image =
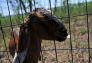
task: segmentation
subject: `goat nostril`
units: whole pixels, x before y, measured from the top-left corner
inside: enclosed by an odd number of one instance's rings
[[[68,36],[68,33],[65,33],[63,34],[65,38],[66,37]]]
[[[67,32],[67,29],[63,29],[64,32]]]
[[[59,31],[61,34],[62,35],[65,37],[69,36],[68,35],[67,30],[65,29],[60,29]]]

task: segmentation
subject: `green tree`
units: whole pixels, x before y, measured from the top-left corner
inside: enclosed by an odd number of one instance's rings
[[[19,10],[22,8],[25,12],[26,13],[27,13],[27,9],[31,9],[29,10],[32,11],[32,0],[9,0],[10,5],[11,3],[12,8],[15,13],[19,13]],[[28,6],[25,4],[30,4]]]
[[[2,17],[2,13],[0,13],[0,17]]]

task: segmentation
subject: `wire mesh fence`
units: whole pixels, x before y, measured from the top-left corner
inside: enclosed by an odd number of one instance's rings
[[[11,32],[12,32],[14,28],[20,27],[21,20],[22,21],[24,21],[24,18],[29,14],[27,13],[33,10],[33,9],[40,8],[46,8],[52,11],[51,12],[51,13],[56,15],[65,25],[68,31],[68,33],[70,36],[70,38],[65,40],[66,41],[61,42],[50,40],[52,41],[47,40],[43,40],[41,46],[41,63],[92,63],[92,31],[92,10],[91,10],[92,8],[91,3],[92,5],[92,1],[84,0],[83,1],[75,0],[78,2],[73,2],[73,0],[45,0],[47,1],[41,0],[42,1],[34,0],[28,0],[26,3],[26,0],[14,0],[16,1],[8,0],[2,0],[0,3],[3,3],[4,1],[4,6],[0,5],[0,14],[3,16],[0,16],[0,62],[3,63],[12,63],[13,59],[9,53],[8,44],[9,41],[11,36]],[[14,9],[17,5],[18,7],[15,9]],[[15,42],[15,38],[13,34],[13,36]],[[5,11],[6,9],[6,13]]]

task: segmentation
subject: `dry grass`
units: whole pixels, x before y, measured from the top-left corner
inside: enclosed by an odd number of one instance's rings
[[[71,35],[72,39],[70,40],[72,40],[72,44],[73,48],[88,48],[88,40],[86,39],[88,39],[87,35],[88,37],[87,30],[87,26],[86,19],[82,19],[84,20],[79,20],[71,22],[71,30],[72,34]],[[46,63],[56,63],[57,62],[56,59],[56,55],[55,50],[50,50],[52,49],[56,48],[54,46],[54,42],[52,41],[47,41],[43,40],[42,45],[42,49],[47,50],[48,50],[50,51],[44,51],[42,52],[43,56],[43,61]],[[74,63],[88,63],[89,53],[88,55],[88,50],[86,49],[82,50],[84,49],[76,49],[78,50],[74,50],[72,51],[73,55],[73,59]],[[72,56],[71,55],[71,50],[57,50],[57,55],[58,63],[71,63]],[[70,48],[70,41],[68,38],[67,40],[63,42],[59,42],[55,41],[56,45],[56,47],[57,49]],[[5,63],[9,63],[7,55],[7,53],[1,53],[0,51],[0,63]],[[89,16],[89,21],[90,35],[90,47],[92,48],[91,44],[92,46],[92,25],[91,27],[92,23],[92,18],[90,17]],[[91,62],[89,63],[92,63],[92,49],[90,49]],[[3,48],[0,48],[0,50],[4,50],[6,48],[1,47]],[[67,24],[65,24],[68,29],[69,27],[69,25]],[[10,57],[11,59],[12,61],[12,57]],[[2,62],[1,61],[2,59]]]

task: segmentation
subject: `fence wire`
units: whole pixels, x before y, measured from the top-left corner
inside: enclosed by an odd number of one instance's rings
[[[83,14],[73,15],[71,16],[70,10],[72,9],[70,9],[69,0],[67,0],[67,11],[68,15],[67,16],[59,17],[58,18],[62,20],[67,18],[69,22],[69,27],[68,25],[69,29],[70,39],[69,38],[70,42],[70,48],[57,48],[56,42],[54,40],[53,43],[54,41],[53,45],[54,43],[54,48],[50,49],[42,49],[44,48],[41,49],[42,59],[41,57],[42,63],[45,63],[44,58],[43,52],[46,51],[55,51],[55,53],[56,63],[60,63],[58,59],[59,59],[58,56],[58,52],[56,51],[62,51],[60,50],[65,51],[70,51],[71,53],[70,52],[71,56],[71,60],[70,63],[76,63],[74,62],[74,58],[73,51],[76,50],[88,50],[88,62],[86,63],[91,63],[91,57],[92,53],[91,52],[92,48],[90,46],[90,36],[89,23],[89,19],[88,19],[90,15],[91,17],[92,13],[89,13],[88,10],[88,4],[87,0],[84,1],[86,1],[85,4],[86,2],[85,8],[86,6],[85,11],[87,12]],[[71,22],[71,18],[77,17],[81,17],[79,16],[86,16],[87,30],[87,38],[88,48],[73,48],[73,44],[72,39],[74,37],[72,37]],[[5,33],[4,32],[6,31],[2,30],[6,28],[11,28],[11,33],[13,31],[14,27],[22,25],[18,23],[19,24],[14,24],[12,23],[12,19],[10,13],[11,13],[9,4],[9,0],[6,0],[7,4],[7,5],[9,16],[10,25],[3,25],[1,24],[2,22],[0,19],[0,30],[2,34],[2,37],[4,38],[2,38],[4,42],[4,44],[5,50],[0,50],[0,52],[6,53],[7,52],[9,63],[12,63],[10,58],[9,55],[9,51],[7,47],[5,37]],[[21,10],[20,8],[21,14],[18,14],[22,16],[22,20],[24,24],[24,17],[23,8],[20,0],[20,5],[19,3]],[[49,1],[49,10],[50,8],[52,15],[53,13],[53,11],[51,3],[52,3],[51,0],[47,0]],[[54,12],[54,13],[58,10],[57,7],[57,0],[53,0],[55,1]],[[34,9],[38,8],[36,6],[36,2],[37,1],[33,0],[34,8]],[[13,33],[14,42],[15,42],[15,38]]]

